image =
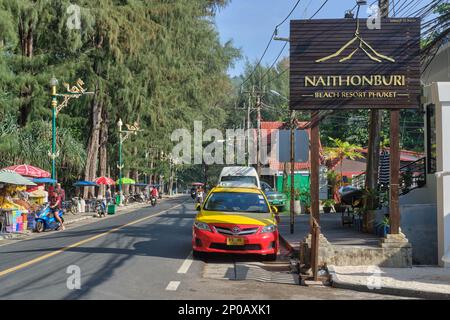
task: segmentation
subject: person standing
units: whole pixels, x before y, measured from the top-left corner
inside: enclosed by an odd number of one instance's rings
[[[112,202],[112,196],[110,187],[108,186],[106,189],[105,193],[106,203],[109,204]]]

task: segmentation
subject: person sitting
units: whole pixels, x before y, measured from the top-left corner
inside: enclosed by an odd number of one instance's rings
[[[54,215],[56,220],[59,222],[60,226],[59,230],[65,230],[65,227],[62,220],[59,216],[59,214],[58,214],[62,207],[62,199],[60,194],[52,188],[51,190],[50,197],[50,203],[49,207],[52,212]]]

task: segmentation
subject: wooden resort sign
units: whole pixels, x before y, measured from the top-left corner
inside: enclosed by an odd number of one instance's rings
[[[420,20],[407,18],[389,18],[381,20],[381,29],[368,29],[365,19],[292,20],[290,35],[290,108],[296,110],[381,108],[385,109],[418,108],[420,99]]]

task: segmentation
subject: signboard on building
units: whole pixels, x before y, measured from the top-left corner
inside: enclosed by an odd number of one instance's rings
[[[338,19],[292,20],[290,35],[290,108],[294,110],[347,109],[379,108],[390,109],[418,108],[420,99],[420,20],[413,18],[387,18],[381,20],[381,29],[368,29],[366,19]]]

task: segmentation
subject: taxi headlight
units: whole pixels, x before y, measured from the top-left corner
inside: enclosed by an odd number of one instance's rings
[[[275,232],[277,228],[277,226],[275,225],[269,225],[264,227],[263,227],[261,231],[261,233],[268,233]]]
[[[201,222],[196,221],[195,223],[194,221],[194,227],[198,228],[196,229],[204,230],[212,232],[212,231],[208,224]]]

